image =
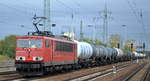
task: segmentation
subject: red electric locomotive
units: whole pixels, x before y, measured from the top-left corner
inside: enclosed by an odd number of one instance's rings
[[[50,70],[55,68],[52,67],[56,66],[55,67],[63,65],[67,64],[72,64],[76,63],[77,59],[76,51],[77,45],[75,42],[71,41],[58,39],[49,37],[41,36],[18,36],[17,39],[16,57],[16,65],[17,71],[23,74],[26,73],[31,73],[33,72],[37,74],[43,74],[44,71],[50,71]]]
[[[38,24],[39,23],[34,23],[32,24],[36,27],[37,31],[35,32],[28,33],[28,36],[18,36],[17,39],[16,56],[15,58],[16,70],[20,73],[24,75],[30,75],[34,74],[39,75],[43,74],[46,71],[52,71],[61,68],[61,69],[65,67],[65,65],[70,66],[71,66],[77,62],[77,44],[74,42],[70,40],[63,40],[55,37],[50,33],[52,32],[44,31],[39,31],[37,26]],[[36,16],[35,20],[37,18]]]

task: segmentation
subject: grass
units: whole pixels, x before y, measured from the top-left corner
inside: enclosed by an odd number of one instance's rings
[[[8,57],[3,55],[0,55],[0,62],[1,62],[8,59]]]

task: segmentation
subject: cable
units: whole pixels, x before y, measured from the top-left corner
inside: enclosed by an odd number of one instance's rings
[[[13,7],[2,3],[0,3],[0,6],[4,6],[8,8],[13,9],[19,12],[28,14],[29,15],[34,15],[32,13],[24,11],[24,10]]]
[[[142,25],[142,29],[143,29],[144,33],[143,33],[145,36],[144,37],[145,37],[145,41],[147,39],[148,36],[146,35],[146,29],[145,29],[145,25],[143,20],[143,14],[141,10],[139,11],[139,8],[138,9],[135,2],[132,2],[134,4],[132,5],[129,0],[126,0],[134,15],[134,14],[138,22]],[[133,5],[135,6],[133,7]],[[136,7],[134,8],[134,7]],[[137,11],[137,12],[136,12]],[[143,36],[142,37],[143,37]]]
[[[65,7],[71,10],[72,12],[77,13],[74,9],[70,7],[61,1],[60,0],[56,0],[56,1]]]
[[[129,7],[133,13],[133,16],[134,14],[136,18],[139,23],[140,23],[140,20],[135,9],[133,7],[129,0],[126,0],[129,6]]]
[[[36,7],[28,3],[21,1],[22,5],[18,5],[25,8],[28,8],[34,11],[38,10],[36,8]],[[39,11],[44,11],[40,8],[38,8]],[[19,1],[21,0],[17,0],[15,1]],[[23,7],[23,5],[24,5],[24,6]]]
[[[82,11],[86,12],[83,10],[89,11],[87,10],[91,10],[87,8],[81,6],[81,4],[74,0],[72,0],[76,6],[80,9],[81,9],[80,13]],[[87,11],[87,13],[88,13],[88,12]]]
[[[73,1],[76,6],[77,4],[77,7],[84,10],[89,10],[84,8],[80,6],[82,5],[76,1],[72,0]]]
[[[139,23],[141,23],[141,20],[139,16],[139,12],[135,12],[138,11],[138,7],[137,9],[136,7],[137,10],[135,10],[129,0],[126,0],[129,6],[129,7],[132,11],[136,18]],[[145,33],[145,28],[144,31]],[[135,3],[134,4],[135,6]]]
[[[135,5],[135,7],[137,11],[138,17],[139,15],[139,20],[143,28],[145,36],[147,36],[146,33],[145,25],[143,19],[143,15],[142,10],[137,8],[136,3],[133,1],[132,0],[134,7]]]
[[[12,23],[14,24],[10,23],[8,24],[7,22],[1,21],[0,20],[0,24],[9,25],[14,25],[19,26],[19,25]]]

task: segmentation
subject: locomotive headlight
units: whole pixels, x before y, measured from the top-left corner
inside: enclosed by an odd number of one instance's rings
[[[33,61],[42,61],[43,59],[43,57],[33,57]]]
[[[27,60],[24,58],[26,57],[21,56],[16,56],[16,60],[21,61]]]

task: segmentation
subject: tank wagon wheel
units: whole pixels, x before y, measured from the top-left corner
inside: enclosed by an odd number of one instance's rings
[[[106,62],[107,60],[107,64],[111,64],[111,58],[107,58]]]
[[[102,65],[106,65],[107,63],[107,57],[103,57],[101,63],[102,61]]]
[[[111,57],[111,63],[115,63],[115,58],[113,57]]]

